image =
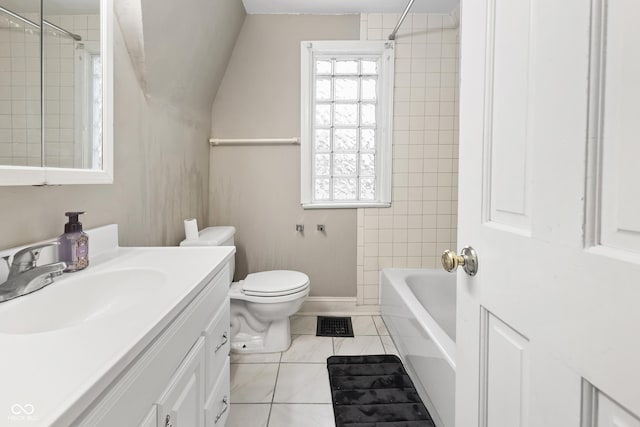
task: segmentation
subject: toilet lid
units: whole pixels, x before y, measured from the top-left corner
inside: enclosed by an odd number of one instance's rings
[[[305,290],[309,285],[309,279],[307,275],[301,272],[285,270],[275,270],[248,274],[242,285],[242,290],[244,294],[254,296],[278,296],[287,295]]]

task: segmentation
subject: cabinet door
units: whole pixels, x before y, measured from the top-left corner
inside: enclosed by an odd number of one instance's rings
[[[204,333],[206,342],[206,351],[205,351],[207,363],[206,368],[206,399],[208,399],[214,388],[230,352],[230,305],[229,300],[227,297],[222,306],[207,327]]]
[[[217,373],[218,379],[205,406],[205,423],[206,427],[220,427],[225,426],[229,412],[230,404],[230,359],[227,355],[224,365],[221,370]]]
[[[204,391],[205,369],[205,338],[200,336],[172,378],[168,386],[158,402],[158,427],[204,427]]]

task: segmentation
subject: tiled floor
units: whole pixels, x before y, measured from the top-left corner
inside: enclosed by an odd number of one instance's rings
[[[292,340],[291,346],[286,352],[267,354],[239,355],[231,354],[231,410],[226,427],[325,427],[335,426],[326,363],[326,358],[332,355],[389,354],[397,354],[395,347],[380,316],[351,316],[355,338],[316,337],[316,316],[293,316],[291,320]]]

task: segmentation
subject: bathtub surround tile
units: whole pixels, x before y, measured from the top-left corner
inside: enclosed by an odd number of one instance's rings
[[[384,354],[384,349],[380,337],[376,335],[377,336],[357,336],[353,338],[334,338],[334,351],[335,355],[373,355]]]
[[[283,353],[280,362],[285,363],[294,363],[298,362],[309,363],[319,363],[324,364],[329,356],[333,355],[333,343],[331,337],[318,337],[314,335],[293,335],[291,346],[287,351]]]
[[[273,404],[268,427],[302,426],[309,427],[331,427],[335,426],[332,404]]]
[[[388,330],[381,316],[373,316],[373,320],[375,324],[377,331],[380,336],[388,336],[389,334]]]
[[[232,401],[236,403],[271,403],[274,391],[279,365],[275,364],[231,364],[231,389]]]
[[[365,271],[364,276],[365,285],[375,285],[377,286],[379,278],[379,272],[377,271]],[[367,298],[367,296],[364,297]]]
[[[369,305],[373,307],[374,308],[378,306],[379,304],[379,299],[377,298],[366,298],[365,296],[364,301],[364,305]]]
[[[365,301],[366,300],[373,300],[377,302],[378,298],[378,284],[373,284],[375,285],[365,285],[364,294]],[[371,331],[366,334],[360,334],[363,335],[377,335],[377,331]],[[374,328],[375,330],[375,325]]]
[[[456,210],[458,158],[459,62],[459,29],[448,29],[442,15],[422,14],[410,14],[398,35],[399,39],[396,48],[396,68],[394,122],[393,172],[392,207],[385,209],[358,209],[357,222],[357,239],[364,256],[357,258],[357,298],[359,304],[378,304],[378,289],[370,286],[378,283],[372,279],[377,257],[378,271],[390,263],[381,259],[392,259],[392,267],[433,268],[438,264],[438,254],[423,252],[423,243],[437,243],[437,250],[457,246],[457,221]],[[371,20],[371,14],[362,14],[361,19],[361,35],[370,40],[380,39],[378,31],[370,31],[372,23],[390,23],[394,14],[378,14]],[[420,232],[428,229],[433,230],[433,239],[423,240]],[[391,232],[380,235],[380,230],[388,230]],[[378,230],[377,242],[373,237]],[[387,35],[383,30],[382,39]]]
[[[226,427],[267,427],[271,405],[269,404],[239,404],[231,403],[229,416],[226,423]]]
[[[291,333],[296,335],[303,334],[315,335],[316,331],[317,321],[317,316],[299,315],[295,315],[290,318]]]
[[[281,364],[277,380],[273,403],[332,403],[327,368],[325,363],[321,364]]]
[[[357,285],[357,304],[359,305],[363,305],[364,303],[364,285]],[[363,279],[359,282],[363,283]],[[359,273],[358,276],[359,277],[360,277]]]

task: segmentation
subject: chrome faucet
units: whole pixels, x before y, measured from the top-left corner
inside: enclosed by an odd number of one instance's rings
[[[59,246],[59,242],[50,242],[25,248],[17,252],[13,258],[13,262],[9,265],[9,256],[3,257],[7,263],[9,269],[9,273],[5,282],[0,285],[0,303],[15,298],[19,297],[38,290],[52,283],[55,276],[61,275],[67,266],[65,262],[57,262],[40,266],[36,265],[42,249]]]

